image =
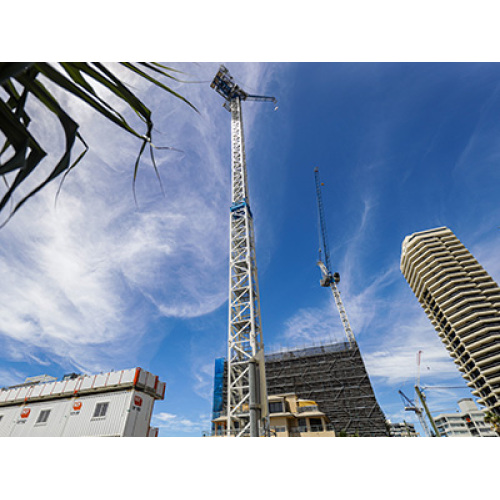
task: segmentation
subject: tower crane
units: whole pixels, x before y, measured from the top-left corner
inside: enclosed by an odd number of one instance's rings
[[[276,103],[276,98],[249,94],[236,84],[226,67],[221,66],[210,86],[225,99],[223,107],[231,112],[232,170],[232,203],[230,207],[230,252],[229,275],[229,318],[227,372],[227,399],[226,430],[227,436],[247,436],[254,437],[268,434],[268,409],[264,359],[264,347],[262,334],[259,293],[254,237],[253,216],[250,207],[245,151],[241,102],[250,100]]]
[[[405,411],[413,411],[417,416],[427,438],[432,436],[432,435],[426,422],[423,414],[423,410],[411,400],[399,389],[399,393],[405,406]]]
[[[417,376],[415,384],[415,391],[423,407],[436,436],[441,437],[440,433],[438,429],[430,411],[426,402],[426,397],[423,388],[420,387],[420,372],[421,356],[423,351],[419,350],[417,354]]]
[[[318,208],[320,232],[321,237],[319,259],[317,264],[320,268],[322,273],[322,277],[320,281],[321,286],[331,288],[341,319],[346,337],[350,347],[355,347],[356,341],[349,322],[347,314],[341,299],[340,293],[337,286],[340,280],[340,274],[336,272],[332,274],[330,261],[330,257],[326,227],[324,211],[322,200],[321,189],[322,184],[319,179],[319,170],[316,166],[314,170],[315,176],[316,189]],[[321,246],[322,246],[324,257],[324,263],[321,257]]]

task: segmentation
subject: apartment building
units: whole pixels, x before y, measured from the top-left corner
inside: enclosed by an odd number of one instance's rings
[[[435,422],[442,437],[499,437],[484,420],[484,414],[477,406],[472,398],[465,398],[458,401],[458,406],[460,411],[453,413],[442,413],[435,417]]]
[[[332,426],[329,421],[328,417],[319,409],[316,401],[300,399],[296,394],[289,393],[270,396],[268,397],[270,433],[270,437],[335,437],[335,433]],[[215,427],[214,436],[226,436],[226,416],[216,418],[213,422]]]
[[[403,241],[400,267],[404,276],[466,381],[479,403],[495,414],[500,414],[500,288],[451,230],[445,226],[408,235]]]
[[[393,437],[419,437],[419,433],[416,432],[414,424],[405,422],[399,423],[394,423],[387,420],[387,424],[389,428],[390,436]]]

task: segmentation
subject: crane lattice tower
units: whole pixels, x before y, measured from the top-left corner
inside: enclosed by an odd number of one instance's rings
[[[254,237],[253,217],[250,207],[241,104],[242,100],[277,101],[272,97],[250,95],[238,86],[225,67],[221,66],[211,85],[225,100],[224,107],[231,112],[232,172],[232,202],[230,210],[229,317],[227,382],[228,392],[227,417],[227,436],[253,436],[266,435],[268,427],[267,422],[267,393],[265,380],[264,349],[261,321],[259,292]]]

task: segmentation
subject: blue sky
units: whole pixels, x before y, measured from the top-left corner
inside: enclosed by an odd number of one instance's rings
[[[417,422],[412,414],[405,413],[398,389],[413,397],[417,351],[422,350],[422,385],[458,388],[427,390],[431,410],[455,411],[457,399],[471,395],[399,270],[401,243],[407,234],[443,225],[450,227],[498,283],[500,279],[500,209],[498,202],[500,147],[500,64],[477,63],[228,63],[228,69],[247,92],[277,96],[278,110],[271,104],[246,102],[243,108],[251,205],[254,214],[264,343],[267,352],[343,339],[339,316],[329,291],[319,286],[317,213],[313,169],[320,169],[333,268],[340,272],[343,300],[381,408],[390,420]],[[226,355],[230,184],[230,114],[222,108],[222,98],[208,86],[220,63],[171,63],[187,73],[186,79],[201,83],[179,84],[177,89],[199,109],[199,114],[160,91],[126,76],[152,110],[157,132],[155,144],[172,146],[182,151],[158,151],[156,157],[165,189],[164,197],[146,156],[137,179],[137,207],[132,194],[132,170],[139,143],[77,103],[63,97],[81,125],[82,134],[92,150],[66,180],[56,204],[56,183],[28,203],[0,232],[0,387],[20,382],[26,377],[44,373],[59,377],[69,371],[93,372],[141,366],[167,382],[166,400],[156,403],[153,421],[162,436],[198,436],[210,427],[214,359]],[[62,149],[62,135],[55,121],[32,102],[33,115],[42,118],[32,124],[53,156]]]

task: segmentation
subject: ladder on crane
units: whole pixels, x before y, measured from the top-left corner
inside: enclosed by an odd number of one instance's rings
[[[321,286],[325,287],[329,287],[332,291],[335,302],[338,309],[346,337],[350,347],[355,347],[356,341],[350,323],[337,286],[340,280],[340,274],[336,272],[332,274],[331,269],[329,248],[321,190],[321,184],[319,178],[319,170],[316,166],[314,170],[315,176],[316,189],[318,208],[320,233],[321,237],[319,256],[317,264],[320,268],[322,273],[322,277],[320,281]],[[321,244],[323,248],[324,263],[321,258]]]
[[[253,217],[250,208],[242,117],[241,102],[251,100],[277,103],[274,97],[250,95],[237,85],[225,66],[221,66],[210,86],[225,99],[224,106],[231,114],[232,166],[232,204],[230,208],[230,261],[228,354],[227,361],[227,394],[226,435],[240,437],[246,436],[255,437],[269,434],[267,396],[264,357],[264,348],[261,325],[260,303],[254,238]]]

